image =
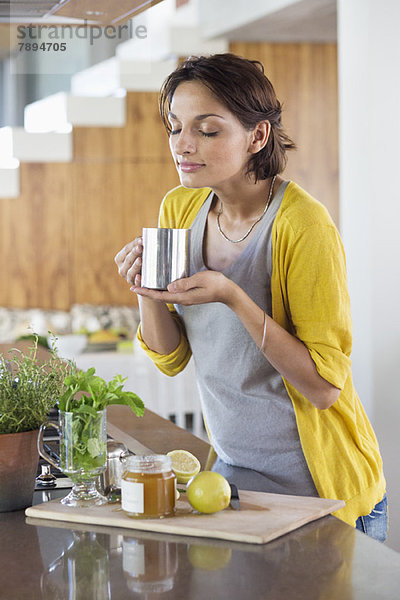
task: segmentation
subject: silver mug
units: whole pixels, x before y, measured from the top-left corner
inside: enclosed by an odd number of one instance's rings
[[[143,228],[142,236],[143,244],[141,285],[148,288],[166,290],[168,285],[173,281],[185,277],[189,277],[190,229],[156,228]]]

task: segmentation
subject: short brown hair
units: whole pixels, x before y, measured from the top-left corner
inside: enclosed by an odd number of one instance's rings
[[[170,74],[164,82],[161,89],[159,103],[161,117],[169,135],[171,130],[168,118],[168,114],[174,93],[179,84],[188,81],[198,81],[205,85],[238,119],[246,130],[251,130],[261,121],[268,120],[271,126],[271,130],[268,141],[264,148],[250,158],[248,165],[248,174],[254,173],[256,181],[260,179],[266,179],[283,171],[287,162],[286,151],[296,147],[294,143],[283,130],[281,123],[281,117],[282,107],[276,96],[273,86],[264,73],[264,67],[259,61],[246,59],[229,53],[206,56],[192,56],[188,58]]]

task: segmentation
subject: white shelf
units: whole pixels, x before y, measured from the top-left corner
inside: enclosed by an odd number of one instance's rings
[[[54,132],[66,129],[67,125],[84,126],[106,126],[121,127],[125,125],[126,119],[126,95],[125,90],[115,90],[114,94],[105,97],[97,96],[83,96],[61,92],[47,97],[26,106],[24,115],[25,129],[30,132]]]
[[[0,161],[0,198],[14,198],[19,196],[20,190],[19,165],[19,161],[15,159],[10,159],[10,162],[4,161]]]
[[[11,127],[13,143],[13,156],[22,162],[68,162],[72,160],[73,155],[72,128],[66,132],[34,133],[28,132],[22,127]]]
[[[119,59],[120,79],[120,86],[129,91],[159,91],[164,80],[177,66],[178,62],[176,58],[166,59],[168,60],[149,62],[151,61],[129,60]]]

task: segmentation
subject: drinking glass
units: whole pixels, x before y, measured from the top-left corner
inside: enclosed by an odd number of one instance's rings
[[[59,412],[59,423],[46,422],[40,427],[38,439],[38,452],[43,458],[70,478],[73,483],[73,487],[70,493],[61,500],[62,504],[70,506],[79,506],[83,507],[107,503],[107,498],[101,494],[97,488],[98,477],[106,470],[107,459],[106,409],[93,413]],[[59,461],[54,460],[45,449],[43,435],[46,427],[53,427],[57,429],[60,438]]]

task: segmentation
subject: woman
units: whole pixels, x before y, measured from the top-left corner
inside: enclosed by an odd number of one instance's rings
[[[141,237],[126,245],[115,257],[120,273],[139,297],[141,320],[138,337],[147,353],[164,373],[174,375],[183,369],[193,353],[206,424],[218,458],[215,468],[250,489],[344,499],[347,505],[335,514],[382,541],[386,534],[386,508],[385,483],[377,441],[353,386],[350,367],[351,323],[344,253],[339,235],[325,208],[294,183],[280,177],[286,163],[286,151],[295,146],[281,127],[281,107],[260,63],[228,54],[189,58],[169,76],[162,87],[160,102],[161,116],[169,134],[170,148],[182,185],[168,193],[161,204],[160,227],[191,228],[190,277],[173,282],[165,292],[140,287]]]

